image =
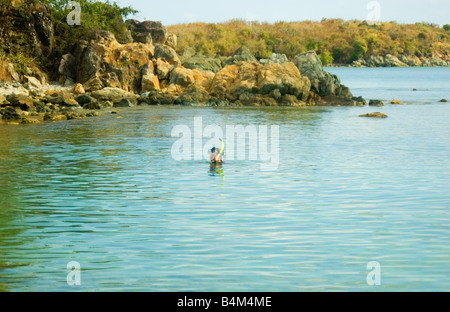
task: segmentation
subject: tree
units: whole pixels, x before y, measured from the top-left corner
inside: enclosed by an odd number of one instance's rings
[[[330,52],[328,50],[324,50],[320,55],[320,59],[323,65],[325,65],[332,64],[334,61],[334,59]]]
[[[353,53],[350,61],[352,62],[356,60],[360,59],[364,56],[367,51],[367,45],[365,42],[358,40],[353,43]]]

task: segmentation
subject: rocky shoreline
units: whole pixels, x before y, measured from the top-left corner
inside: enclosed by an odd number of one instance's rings
[[[86,40],[79,40],[59,57],[52,55],[56,35],[50,9],[46,4],[36,2],[30,12],[32,23],[28,23],[26,32],[30,39],[29,43],[31,54],[40,59],[38,63],[19,64],[20,68],[6,56],[0,59],[0,120],[8,124],[31,124],[41,122],[83,118],[95,116],[103,109],[141,105],[266,106],[362,106],[368,103],[362,98],[353,96],[349,88],[341,84],[339,77],[325,71],[322,63],[315,51],[298,54],[291,61],[283,54],[273,54],[267,59],[256,59],[247,47],[242,46],[231,56],[209,57],[197,54],[193,48],[187,49],[180,55],[176,53],[178,37],[170,33],[160,22],[128,20],[124,23],[128,26],[129,38],[126,42],[119,42],[113,33],[106,31],[96,31]],[[368,60],[355,62],[353,66],[402,66],[406,64],[418,64],[419,60],[399,59],[389,56],[383,58],[373,56]],[[23,34],[26,30],[12,28],[7,32],[11,42]],[[57,66],[45,66],[41,64],[56,64]],[[49,83],[50,77],[58,82]]]
[[[291,62],[281,55],[274,54],[270,59],[258,61],[244,45],[233,56],[214,61],[209,59],[205,65],[204,58],[194,55],[189,55],[189,51],[180,56],[175,52],[177,37],[171,34],[158,22],[144,22],[130,21],[134,43],[119,43],[113,34],[107,31],[98,31],[88,40],[81,40],[69,51],[61,57],[57,74],[58,82],[49,84],[49,74],[38,68],[31,66],[26,69],[26,74],[20,75],[15,70],[13,64],[3,61],[3,83],[0,87],[0,111],[1,119],[10,124],[24,123],[29,124],[40,122],[82,118],[94,116],[103,108],[126,107],[141,105],[270,106],[366,105],[362,98],[355,98],[347,87],[341,84],[337,76],[324,71],[321,61],[314,51],[298,55]],[[41,46],[52,41],[38,36]]]

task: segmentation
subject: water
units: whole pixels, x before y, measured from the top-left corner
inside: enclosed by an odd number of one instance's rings
[[[0,290],[5,291],[420,291],[450,291],[450,127],[448,122],[450,104],[435,101],[449,96],[449,68],[389,69],[328,69],[338,74],[354,93],[368,98],[398,99],[410,104],[379,107],[271,108],[224,108],[142,107],[120,111],[121,120],[110,114],[99,118],[25,126],[0,126]],[[173,126],[183,124],[193,127],[193,118],[203,116],[203,124],[234,125],[280,125],[280,165],[277,171],[261,171],[259,161],[228,161],[221,171],[211,172],[208,162],[188,161],[176,162],[169,155],[175,139],[170,137]],[[81,286],[69,287],[66,281],[68,261],[78,261],[81,266]],[[381,266],[381,286],[369,286],[366,281],[370,261],[378,261]],[[359,114],[381,110],[390,116],[386,119],[358,118]]]

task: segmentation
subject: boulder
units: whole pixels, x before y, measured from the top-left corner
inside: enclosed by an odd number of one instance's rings
[[[170,84],[174,84],[178,85],[183,88],[187,88],[195,83],[196,79],[194,75],[196,71],[194,70],[179,67],[173,69],[170,74]]]
[[[58,73],[66,77],[73,78],[71,79],[76,79],[77,75],[77,60],[72,54],[69,53],[64,55],[63,56],[61,60],[60,63],[58,70]]]
[[[157,59],[156,62],[156,73],[160,81],[169,79],[170,73],[170,72],[173,68],[173,66],[169,64],[169,63],[162,59]]]
[[[385,105],[382,100],[378,100],[374,99],[376,100],[370,100],[369,102],[369,106],[385,106]]]
[[[142,76],[141,85],[141,92],[143,93],[151,91],[160,90],[161,90],[160,84],[159,81],[158,76],[157,76],[153,74],[150,74]]]
[[[114,103],[114,107],[118,108],[119,107],[132,107],[135,105],[128,99],[123,99],[118,102]]]
[[[185,105],[200,104],[207,104],[211,98],[209,94],[204,88],[193,86],[187,90],[176,99],[175,104]]]
[[[126,22],[131,33],[134,42],[142,43],[147,44],[151,44],[154,42],[153,41],[150,29],[146,28],[146,25],[136,20],[128,20]]]
[[[83,109],[90,110],[99,110],[103,107],[99,103],[95,101],[96,102],[93,102],[87,103],[83,105]]]
[[[159,58],[164,60],[168,63],[172,65],[173,65],[180,62],[180,60],[175,50],[169,46],[160,44],[156,44],[155,47],[155,58]]]
[[[174,34],[169,34],[165,43],[167,45],[175,50],[177,49],[178,45],[178,39],[176,35]]]
[[[141,43],[152,44],[152,42],[155,44],[166,44],[169,35],[167,29],[163,26],[161,22],[157,21],[148,21],[140,22],[136,20],[127,20],[126,22],[134,40]]]
[[[122,99],[127,99],[134,104],[138,101],[137,100],[138,96],[132,93],[123,90],[118,88],[108,88],[110,87],[93,92],[91,92],[90,97],[91,96],[99,101],[111,101],[115,103],[119,103]]]
[[[96,99],[88,95],[84,94],[82,95],[78,95],[80,96],[75,97],[75,100],[82,106],[92,103],[96,103],[97,101]]]
[[[400,101],[395,99],[391,101],[390,104],[404,104]]]
[[[67,116],[65,115],[59,114],[61,115],[58,115],[52,116],[50,120],[53,121],[59,121],[68,120]]]
[[[225,59],[222,63],[223,67],[228,66],[226,65],[231,65],[235,64],[239,62],[257,62],[257,60],[253,54],[251,52],[246,46],[242,46],[237,50],[235,51],[234,55],[230,58]]]
[[[174,104],[177,98],[177,97],[171,94],[167,93],[163,93],[159,91],[151,91],[153,92],[148,92],[141,95],[140,101],[147,103],[150,105],[169,105]]]
[[[75,95],[83,95],[85,94],[85,90],[82,84],[78,83],[77,84],[76,83],[72,89],[71,88],[71,93]]]
[[[11,106],[19,108],[24,111],[30,111],[34,109],[34,102],[32,98],[26,95],[20,94],[11,94],[6,97]]]
[[[24,76],[25,86],[26,88],[30,90],[35,89],[41,89],[42,87],[41,83],[37,78],[28,76]]]
[[[79,106],[79,104],[74,98],[73,94],[69,92],[65,91],[50,91],[44,96],[43,101],[47,103],[63,105],[64,106],[74,107]]]
[[[289,62],[289,61],[286,55],[285,54],[281,54],[273,53],[269,59],[262,59],[259,61],[263,64],[267,64],[274,63],[283,64]]]
[[[449,101],[446,99],[442,99],[438,102],[445,103]]]
[[[320,97],[333,96],[341,97],[344,99],[351,100],[353,96],[348,88],[340,83],[340,79],[335,75],[324,71],[322,63],[317,55],[314,51],[308,51],[307,53],[298,55],[293,59],[293,62],[304,76],[308,77],[311,82],[311,90],[318,94]]]
[[[357,107],[358,106],[363,106],[367,105],[367,101],[362,97],[361,96],[357,97],[353,97],[352,100],[355,101]]]
[[[11,82],[20,80],[20,78],[18,74],[14,68],[13,64],[3,60],[0,60],[0,81]]]

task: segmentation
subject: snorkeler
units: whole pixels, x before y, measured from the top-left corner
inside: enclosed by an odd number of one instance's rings
[[[218,148],[214,147],[210,150],[210,162],[213,163],[222,163],[222,158],[225,146],[223,141],[224,140],[220,139],[222,146],[220,150]]]

